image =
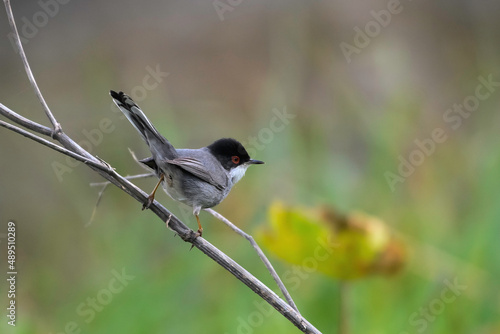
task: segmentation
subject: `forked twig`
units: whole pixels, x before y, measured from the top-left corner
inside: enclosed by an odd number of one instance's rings
[[[28,61],[21,41],[19,35],[10,3],[10,0],[4,0],[7,12],[9,23],[14,33],[17,46],[20,52],[19,53],[26,71],[29,80],[35,92],[35,94],[41,103],[46,114],[53,127],[53,138],[61,130],[61,126],[53,115],[44,98],[39,88],[33,75]]]
[[[75,153],[65,148],[55,144],[45,139],[33,134],[32,133],[8,123],[0,120],[0,126],[1,126],[35,141],[56,151],[63,154],[71,157],[100,170],[107,171],[107,168],[101,164],[94,161],[85,157]],[[0,112],[4,110],[4,105],[0,103]]]
[[[145,174],[129,175],[125,176],[122,178],[129,180],[143,178],[149,177],[153,177],[155,175],[151,173],[143,173]],[[105,182],[91,183],[90,184],[91,187],[93,187],[109,185],[112,182],[106,181]]]
[[[291,296],[284,285],[276,271],[266,256],[256,242],[253,237],[239,228],[218,212],[212,209],[203,209],[206,211],[229,227],[235,232],[250,242],[250,243],[266,267],[278,286],[288,303],[296,312],[300,313]],[[92,221],[103,194],[110,182],[93,183],[89,184],[92,186],[103,186],[98,195],[98,199],[93,211],[91,219],[86,226],[88,226]],[[154,174],[148,173],[146,174],[141,174],[124,177],[129,180],[154,176]],[[137,160],[132,151],[131,152],[135,160]]]
[[[98,197],[95,205],[90,218],[86,225],[84,226],[87,227],[94,221],[94,220],[97,210],[98,207],[100,203],[105,190],[111,183],[112,182],[106,182],[102,187],[98,195]]]
[[[256,242],[255,241],[252,236],[248,234],[229,221],[229,220],[216,211],[209,208],[204,210],[208,212],[216,218],[224,223],[228,226],[235,232],[249,241],[268,270],[280,289],[287,301],[290,306],[300,313],[298,309],[283,283],[276,272],[272,265]]]
[[[94,187],[98,186],[102,186],[101,190],[99,191],[97,200],[90,218],[88,222],[84,226],[87,227],[94,221],[95,216],[97,212],[97,209],[101,201],[103,195],[108,186],[112,183],[108,181],[105,182],[94,183],[90,183],[90,186]],[[126,176],[123,178],[129,180],[134,179],[150,177],[151,177],[155,175],[151,173],[144,173],[146,174],[141,174],[129,176]]]
[[[19,125],[43,136],[49,136],[59,142],[62,146],[53,143],[35,134],[0,120],[0,126],[24,136],[63,154],[84,163],[108,181],[121,189],[139,202],[144,203],[148,194],[141,190],[118,173],[106,162],[93,156],[62,131],[62,128],[50,110],[42,95],[31,70],[18,33],[9,0],[4,0],[9,22],[11,26],[19,53],[29,80],[53,128],[45,127],[16,113],[0,103],[0,113]],[[217,248],[201,237],[197,237],[194,231],[190,229],[167,209],[156,201],[150,206],[150,210],[158,216],[162,222],[169,222],[168,227],[177,233],[183,240],[192,244],[205,254],[223,267],[267,302],[304,333],[321,333],[296,311],[296,307],[292,307],[276,295],[273,291],[233,260]],[[107,187],[103,185],[101,192]]]

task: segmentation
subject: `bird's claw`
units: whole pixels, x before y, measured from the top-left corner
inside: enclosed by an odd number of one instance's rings
[[[203,229],[201,228],[200,230],[199,228],[197,232],[195,232],[194,239],[195,239],[202,236]],[[194,242],[191,246],[190,251],[193,249],[194,245]]]
[[[201,228],[200,230],[199,228],[195,234],[195,238],[203,236],[202,235],[203,229]]]
[[[143,205],[142,210],[149,209],[149,208],[154,201],[154,197],[148,196],[147,200]]]

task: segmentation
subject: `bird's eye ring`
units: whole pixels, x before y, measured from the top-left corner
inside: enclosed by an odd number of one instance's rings
[[[240,158],[237,156],[232,156],[231,159],[234,164],[238,164],[240,162]]]

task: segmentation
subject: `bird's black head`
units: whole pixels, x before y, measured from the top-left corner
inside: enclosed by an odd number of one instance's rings
[[[264,162],[257,160],[251,159],[246,150],[241,143],[234,139],[230,138],[223,138],[216,141],[207,147],[210,151],[217,159],[227,171],[242,165],[259,164],[263,164]]]

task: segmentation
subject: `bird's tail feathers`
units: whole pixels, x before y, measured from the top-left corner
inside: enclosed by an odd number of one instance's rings
[[[146,133],[147,131],[156,135],[160,135],[159,134],[155,127],[151,123],[137,104],[127,95],[120,91],[119,94],[111,89],[110,94],[114,102],[117,106],[123,113],[131,123],[138,131],[144,139],[148,142]]]
[[[156,128],[152,124],[137,104],[132,99],[132,98],[120,91],[118,93],[112,90],[111,89],[110,94],[114,102],[131,123],[137,130],[143,139],[145,140],[153,154],[156,152],[162,151],[164,156],[171,159],[172,155],[176,155],[175,150],[168,140],[160,134]]]

